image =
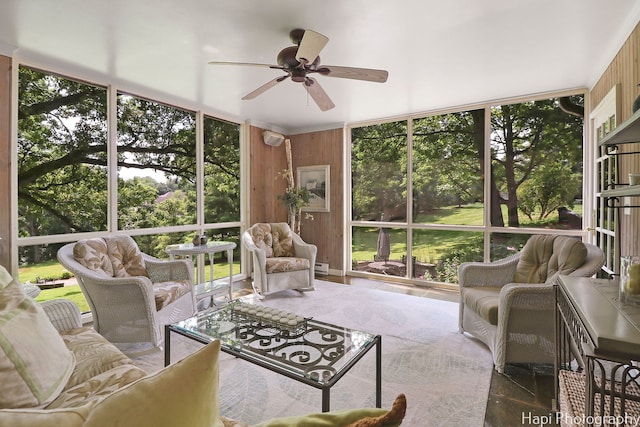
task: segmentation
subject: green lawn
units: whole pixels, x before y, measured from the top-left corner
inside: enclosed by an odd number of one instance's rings
[[[55,260],[52,260],[44,262],[35,265],[27,266],[19,269],[19,280],[24,283],[28,281],[34,283],[36,283],[38,277],[42,279],[49,278],[59,279],[67,270]]]
[[[421,262],[435,263],[445,254],[452,250],[473,244],[478,245],[478,238],[482,233],[469,231],[427,230],[418,230],[414,232],[412,253]],[[430,224],[455,225],[483,225],[483,203],[476,203],[460,206],[451,206],[441,208],[427,214],[420,214],[416,216],[415,222]],[[353,261],[372,261],[376,253],[379,228],[375,227],[354,227],[352,255]],[[399,260],[407,253],[406,244],[406,230],[391,228],[391,259]],[[557,226],[558,216],[555,212],[540,221],[535,217],[530,219],[520,213],[519,218],[521,227],[540,228],[552,228]],[[582,214],[582,205],[577,205],[572,208],[575,213]],[[503,218],[507,218],[507,207],[502,205]],[[477,248],[481,251],[482,247]]]
[[[52,289],[42,290],[36,299],[36,301],[45,301],[62,298],[71,300],[79,307],[81,312],[85,312],[90,311],[90,309],[79,286],[77,285],[70,286],[66,286]]]

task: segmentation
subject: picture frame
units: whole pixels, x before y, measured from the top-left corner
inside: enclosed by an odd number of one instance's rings
[[[302,166],[297,168],[297,185],[301,188],[305,188],[311,192],[311,198],[309,204],[303,207],[301,211],[310,212],[330,212],[330,165],[320,165],[316,166]]]

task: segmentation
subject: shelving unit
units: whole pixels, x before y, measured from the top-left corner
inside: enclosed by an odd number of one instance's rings
[[[628,119],[624,122],[620,124],[612,131],[603,138],[598,144],[602,146],[607,146],[640,142],[640,110],[638,110]]]
[[[633,154],[638,154],[639,152],[628,152],[620,153],[618,149],[620,145],[635,143],[640,143],[640,110],[634,113],[629,119],[619,125],[599,142],[599,147],[606,147],[608,155],[615,156]],[[600,196],[611,200],[614,204],[618,201],[617,205],[613,205],[610,207],[640,207],[640,206],[624,206],[619,203],[620,197],[640,197],[640,185],[632,186],[625,184],[613,183],[617,188],[608,189],[600,191]]]

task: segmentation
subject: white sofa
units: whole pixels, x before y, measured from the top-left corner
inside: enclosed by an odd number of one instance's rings
[[[219,415],[218,386],[218,360],[220,341],[214,341],[187,357],[153,374],[149,375],[92,328],[82,326],[79,309],[71,301],[55,300],[39,304],[25,294],[21,285],[0,266],[0,379],[0,426],[15,427],[172,427],[180,426],[199,427],[250,427],[243,422],[228,419]],[[400,424],[406,407],[404,396],[399,396],[390,412],[375,407],[268,420],[253,427],[324,426],[396,426]]]

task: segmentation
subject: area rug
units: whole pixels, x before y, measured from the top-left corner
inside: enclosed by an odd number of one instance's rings
[[[253,296],[247,297],[258,303],[349,328],[382,335],[382,406],[388,408],[398,394],[403,393],[407,396],[408,408],[403,425],[424,427],[433,426],[483,426],[492,370],[492,358],[487,348],[475,340],[460,334],[457,328],[458,304],[450,302],[315,280],[316,291],[302,293],[286,291],[259,300]],[[273,418],[321,411],[321,391],[223,353],[220,360],[220,410],[222,415],[251,424]],[[331,389],[331,410],[375,406],[375,352],[373,349]],[[201,345],[172,333],[172,361],[177,360],[194,351]],[[133,359],[138,365],[150,373],[162,368],[162,354],[157,353]]]

